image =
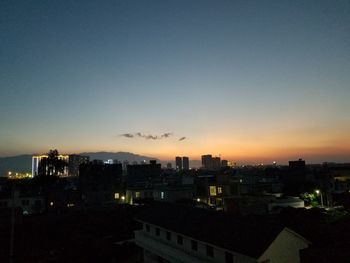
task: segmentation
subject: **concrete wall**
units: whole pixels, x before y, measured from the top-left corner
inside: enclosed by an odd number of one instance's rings
[[[299,252],[302,249],[307,248],[309,243],[304,239],[289,229],[285,228],[277,237],[272,243],[269,247],[259,259],[259,262],[262,262],[266,260],[270,260],[270,263],[300,263],[300,259]]]

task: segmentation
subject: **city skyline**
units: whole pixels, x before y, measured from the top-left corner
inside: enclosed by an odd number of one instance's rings
[[[302,158],[309,163],[331,162],[349,162],[350,150],[350,107],[349,101],[350,65],[350,3],[346,1],[251,1],[200,1],[146,1],[120,2],[116,1],[32,2],[18,3],[3,0],[0,10],[1,23],[0,96],[0,156],[41,153],[56,149],[63,153],[74,153],[96,151],[131,152],[164,160],[174,160],[174,156],[187,156],[192,160],[199,160],[204,153],[243,163],[284,163]]]

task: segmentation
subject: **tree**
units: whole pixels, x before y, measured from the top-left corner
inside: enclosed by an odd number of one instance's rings
[[[39,169],[39,175],[44,176],[58,176],[63,173],[64,173],[64,170],[67,166],[68,165],[66,161],[59,157],[59,153],[57,149],[54,150],[50,150],[48,154],[47,153],[48,157],[42,159],[40,163]]]

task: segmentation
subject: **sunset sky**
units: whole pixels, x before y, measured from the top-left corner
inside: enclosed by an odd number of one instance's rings
[[[0,4],[0,156],[45,152],[53,148],[66,153],[89,151],[127,151],[171,161],[176,155],[199,159],[202,154],[220,155],[224,158],[245,163],[268,162],[302,158],[309,162],[335,161],[350,162],[350,1],[298,1],[251,1],[189,1],[87,1],[17,1],[3,0]]]

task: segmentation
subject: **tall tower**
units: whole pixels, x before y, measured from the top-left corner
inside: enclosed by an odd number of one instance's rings
[[[213,162],[212,155],[208,154],[206,155],[202,155],[202,166],[203,168],[208,170],[212,170],[213,166]]]
[[[182,157],[182,160],[183,170],[189,170],[189,157]]]
[[[178,156],[176,157],[175,158],[175,167],[177,171],[181,171],[183,168],[182,162],[182,158]]]

